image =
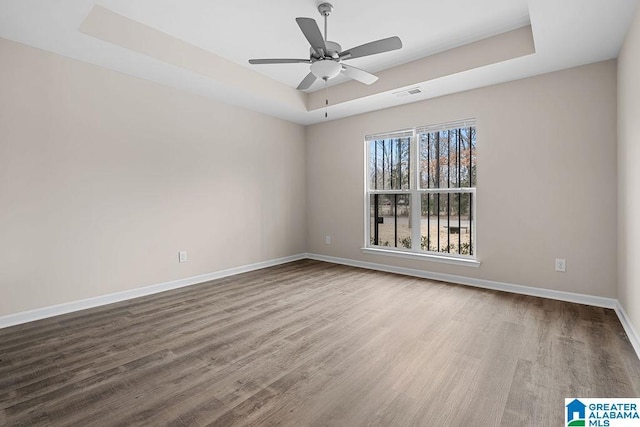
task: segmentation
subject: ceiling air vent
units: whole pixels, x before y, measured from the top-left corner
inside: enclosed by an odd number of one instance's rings
[[[413,88],[412,88],[393,93],[395,96],[401,98],[401,97],[405,97],[411,95],[415,95],[423,92],[422,91],[419,87],[415,87]]]

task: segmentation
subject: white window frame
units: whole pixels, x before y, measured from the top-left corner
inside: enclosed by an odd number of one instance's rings
[[[364,160],[365,164],[364,171],[364,215],[365,219],[364,236],[364,245],[362,249],[364,253],[430,261],[472,267],[480,267],[480,262],[478,258],[477,230],[476,187],[440,188],[420,188],[420,175],[418,170],[420,161],[420,143],[417,136],[422,133],[473,126],[477,130],[475,119],[467,119],[460,121],[444,123],[367,136],[364,141],[365,153]],[[471,242],[473,242],[473,255],[455,254],[444,252],[425,251],[421,249],[421,196],[430,193],[468,193],[473,195],[471,207],[472,216],[471,221]],[[375,246],[371,245],[371,233],[370,196],[376,194],[408,194],[411,201],[411,249],[397,247]],[[410,137],[410,143],[411,157],[409,169],[411,175],[409,189],[387,190],[378,190],[370,188],[369,166],[371,161],[371,151],[369,147],[369,143],[376,140],[400,138]]]

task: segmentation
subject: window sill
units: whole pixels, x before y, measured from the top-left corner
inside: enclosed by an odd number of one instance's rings
[[[366,254],[381,255],[418,260],[442,263],[468,267],[477,268],[480,266],[481,262],[477,260],[464,258],[458,258],[441,256],[430,254],[422,254],[411,252],[377,248],[361,248],[362,252]]]

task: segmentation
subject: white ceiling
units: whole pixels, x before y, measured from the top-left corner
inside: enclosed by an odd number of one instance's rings
[[[317,0],[236,0],[232,2],[211,0],[55,0],[0,0],[0,37],[160,83],[192,91],[199,94],[303,124],[324,121],[324,111],[308,111],[304,103],[281,103],[279,93],[287,97],[309,71],[307,64],[267,65],[249,65],[247,59],[279,57],[308,58],[308,44],[296,24],[295,17],[314,17],[322,29],[322,17],[317,13]],[[391,2],[359,0],[333,0],[334,10],[328,21],[328,38],[341,44],[344,49],[396,34],[403,40],[402,50],[352,60],[348,63],[375,73],[459,46],[531,24],[535,46],[534,54],[422,82],[406,81],[407,85],[422,87],[425,92],[415,97],[399,98],[391,95],[392,90],[376,93],[374,83],[373,91],[335,106],[330,117],[338,118],[395,105],[617,57],[638,0],[398,0]],[[273,78],[269,93],[246,89],[240,80],[231,85],[228,79],[216,76],[216,69],[198,72],[167,60],[83,33],[79,29],[96,4],[129,19],[166,34],[231,62],[248,81],[254,73],[247,74],[246,69]],[[340,90],[342,80],[335,79],[331,91]],[[316,83],[311,91],[322,86]]]

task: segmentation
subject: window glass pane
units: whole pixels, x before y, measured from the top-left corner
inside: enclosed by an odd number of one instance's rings
[[[406,194],[375,194],[370,196],[370,245],[393,247],[411,249],[410,206],[410,195]]]
[[[432,133],[423,133],[418,136],[419,143],[420,163],[419,178],[420,176],[420,188],[433,188],[437,186],[435,181],[436,177],[435,168],[435,163],[436,149],[435,138],[432,138]]]
[[[391,139],[376,140],[369,142],[369,178],[370,188],[376,190],[385,190],[410,189],[410,138],[395,138]]]
[[[425,251],[465,255],[473,255],[473,237],[472,197],[472,193],[430,193],[421,195],[421,249]]]
[[[474,127],[462,128],[459,131],[461,166],[461,187],[475,187],[476,181],[476,132]]]
[[[475,187],[476,155],[476,132],[474,127],[468,127],[422,133],[418,134],[420,161],[419,168],[420,188],[450,188]]]

